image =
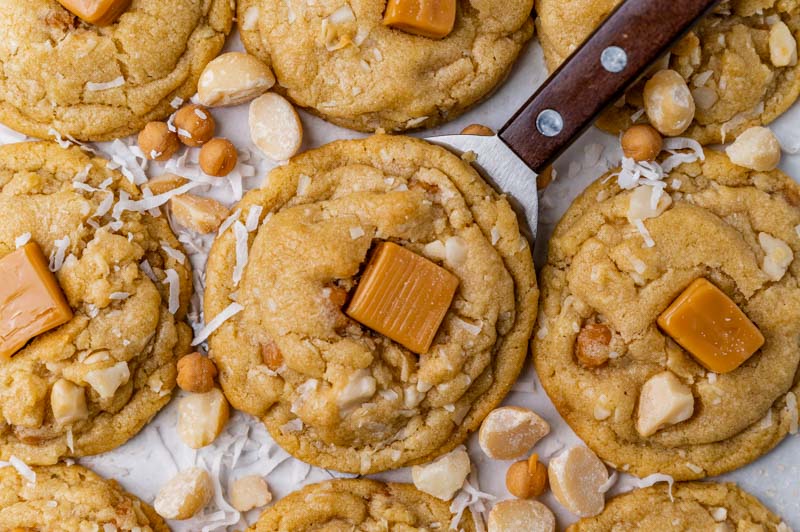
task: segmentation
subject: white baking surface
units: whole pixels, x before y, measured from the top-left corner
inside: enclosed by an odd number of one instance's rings
[[[81,463],[108,477],[116,479],[126,488],[151,504],[159,488],[179,470],[195,465],[206,467],[221,483],[214,500],[200,516],[188,521],[169,523],[174,531],[214,531],[237,530],[257,519],[259,510],[242,517],[225,502],[227,483],[243,475],[260,474],[266,477],[276,500],[305,485],[335,477],[351,477],[311,467],[291,457],[276,445],[259,422],[243,413],[234,414],[224,433],[214,444],[199,451],[190,450],[176,435],[177,400],[173,400],[141,433],[121,448],[103,455],[82,459]],[[621,155],[616,138],[592,128],[556,162],[557,178],[540,197],[541,204],[536,253],[537,264],[541,264],[547,239],[558,219],[577,194],[608,168],[618,163]],[[795,530],[800,530],[800,440],[795,435],[787,438],[776,450],[752,464],[720,478],[737,482],[778,514]],[[482,123],[497,130],[546,77],[540,48],[535,41],[526,50],[508,81],[488,100],[457,120],[416,136],[457,133],[470,123]],[[552,432],[533,449],[545,460],[580,441],[561,419],[539,384],[529,361],[525,371],[504,403],[532,408],[551,423]],[[247,108],[246,104],[237,108],[212,110],[218,124],[217,134],[231,139],[240,150],[253,153],[254,158],[247,163],[257,167],[256,177],[244,179],[245,188],[256,187],[273,163],[260,160],[249,138]],[[470,481],[486,495],[488,509],[492,499],[501,500],[509,497],[504,480],[509,463],[490,460],[481,452],[474,434],[467,444],[477,473]],[[356,138],[363,135],[331,125],[306,113],[301,113],[305,132],[303,151],[337,139]],[[799,103],[772,126],[787,151],[800,151],[800,107]],[[559,529],[576,520],[548,493],[541,499],[558,515]],[[785,153],[781,167],[796,179],[800,178],[800,155]],[[611,494],[631,490],[639,479],[621,473]],[[410,470],[404,469],[373,476],[382,479],[411,482]],[[0,143],[19,141],[25,138],[2,127],[0,131]],[[232,199],[230,187],[222,186],[206,192],[213,197]],[[228,50],[242,49],[238,36],[233,34],[228,44]],[[193,256],[195,266],[202,266],[203,254]],[[158,175],[159,169],[151,165],[147,174]],[[100,148],[107,152],[112,148],[106,143]],[[190,159],[196,161],[197,150],[193,150]]]

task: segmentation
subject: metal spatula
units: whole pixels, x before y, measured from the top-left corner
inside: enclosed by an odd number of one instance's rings
[[[717,4],[720,0],[627,0],[607,18],[603,24],[541,87],[495,136],[450,135],[426,139],[460,153],[471,151],[477,155],[477,164],[497,189],[507,194],[518,213],[529,227],[523,229],[532,241],[536,235],[538,208],[536,175],[554,161],[598,116],[605,108],[622,97],[626,89],[646,73],[652,63],[663,55],[703,16]]]

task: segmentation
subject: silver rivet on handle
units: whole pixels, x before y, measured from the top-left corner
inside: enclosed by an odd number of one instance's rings
[[[541,134],[548,137],[554,137],[561,133],[564,127],[564,123],[563,118],[560,113],[552,109],[546,109],[539,114],[536,121],[536,127]]]
[[[628,62],[627,53],[621,47],[615,46],[606,47],[601,54],[601,63],[604,69],[612,73],[621,73],[626,67]]]

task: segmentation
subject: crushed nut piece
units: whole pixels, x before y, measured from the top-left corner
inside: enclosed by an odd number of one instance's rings
[[[229,417],[229,406],[223,394],[217,387],[208,392],[200,394],[192,394],[181,399],[178,406],[178,416],[177,431],[182,441],[194,449],[199,449],[212,443],[224,429]]]
[[[154,508],[159,515],[166,519],[186,520],[192,517],[210,502],[214,491],[213,484],[207,471],[199,468],[190,468],[179,473],[160,489],[153,504]]]
[[[609,477],[607,469],[603,463],[591,450],[584,446],[574,446],[549,461],[548,471],[551,489],[557,500],[571,512],[581,517],[591,517],[601,513],[605,505],[605,496],[600,488],[608,482]]]
[[[471,469],[470,457],[463,448],[459,448],[426,465],[412,467],[412,474],[414,485],[420,490],[444,501],[449,501],[462,486]]]
[[[232,483],[229,494],[231,504],[237,511],[244,512],[265,506],[272,501],[272,494],[269,489],[267,482],[261,476],[255,475],[250,475],[238,479]]]
[[[183,194],[169,199],[169,204],[173,215],[180,224],[192,230],[202,234],[212,233],[216,231],[229,214],[229,210],[224,206],[213,199],[201,197],[189,194]]]
[[[540,440],[550,432],[550,427],[548,423],[533,411],[519,407],[501,407],[490,412],[483,422],[479,432],[479,443],[486,455],[493,459],[506,460],[516,459],[530,451],[536,444]]]
[[[50,398],[52,411],[56,422],[61,425],[67,425],[88,418],[88,411],[85,396],[84,388],[64,379],[59,379],[52,387]]]
[[[230,52],[221,55],[210,62],[205,68],[198,81],[198,100],[204,105],[212,107],[238,105],[249,101],[264,93],[274,85],[276,80],[270,68],[255,57],[243,52]]]
[[[767,171],[775,169],[781,161],[781,147],[778,140],[768,127],[752,127],[741,133],[733,143],[726,148],[726,154],[734,164],[757,171]]]
[[[640,395],[636,428],[643,437],[651,436],[661,429],[678,423],[690,418],[694,409],[694,399],[691,389],[685,385],[671,371],[665,371],[652,377],[643,385]]]

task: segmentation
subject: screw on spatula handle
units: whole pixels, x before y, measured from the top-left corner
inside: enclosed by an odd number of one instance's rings
[[[499,132],[500,138],[536,172],[540,172],[568,147],[577,136],[590,126],[604,109],[621,98],[627,88],[643,75],[653,63],[670,49],[697,21],[717,4],[720,0],[627,0],[617,9],[526,103]]]

